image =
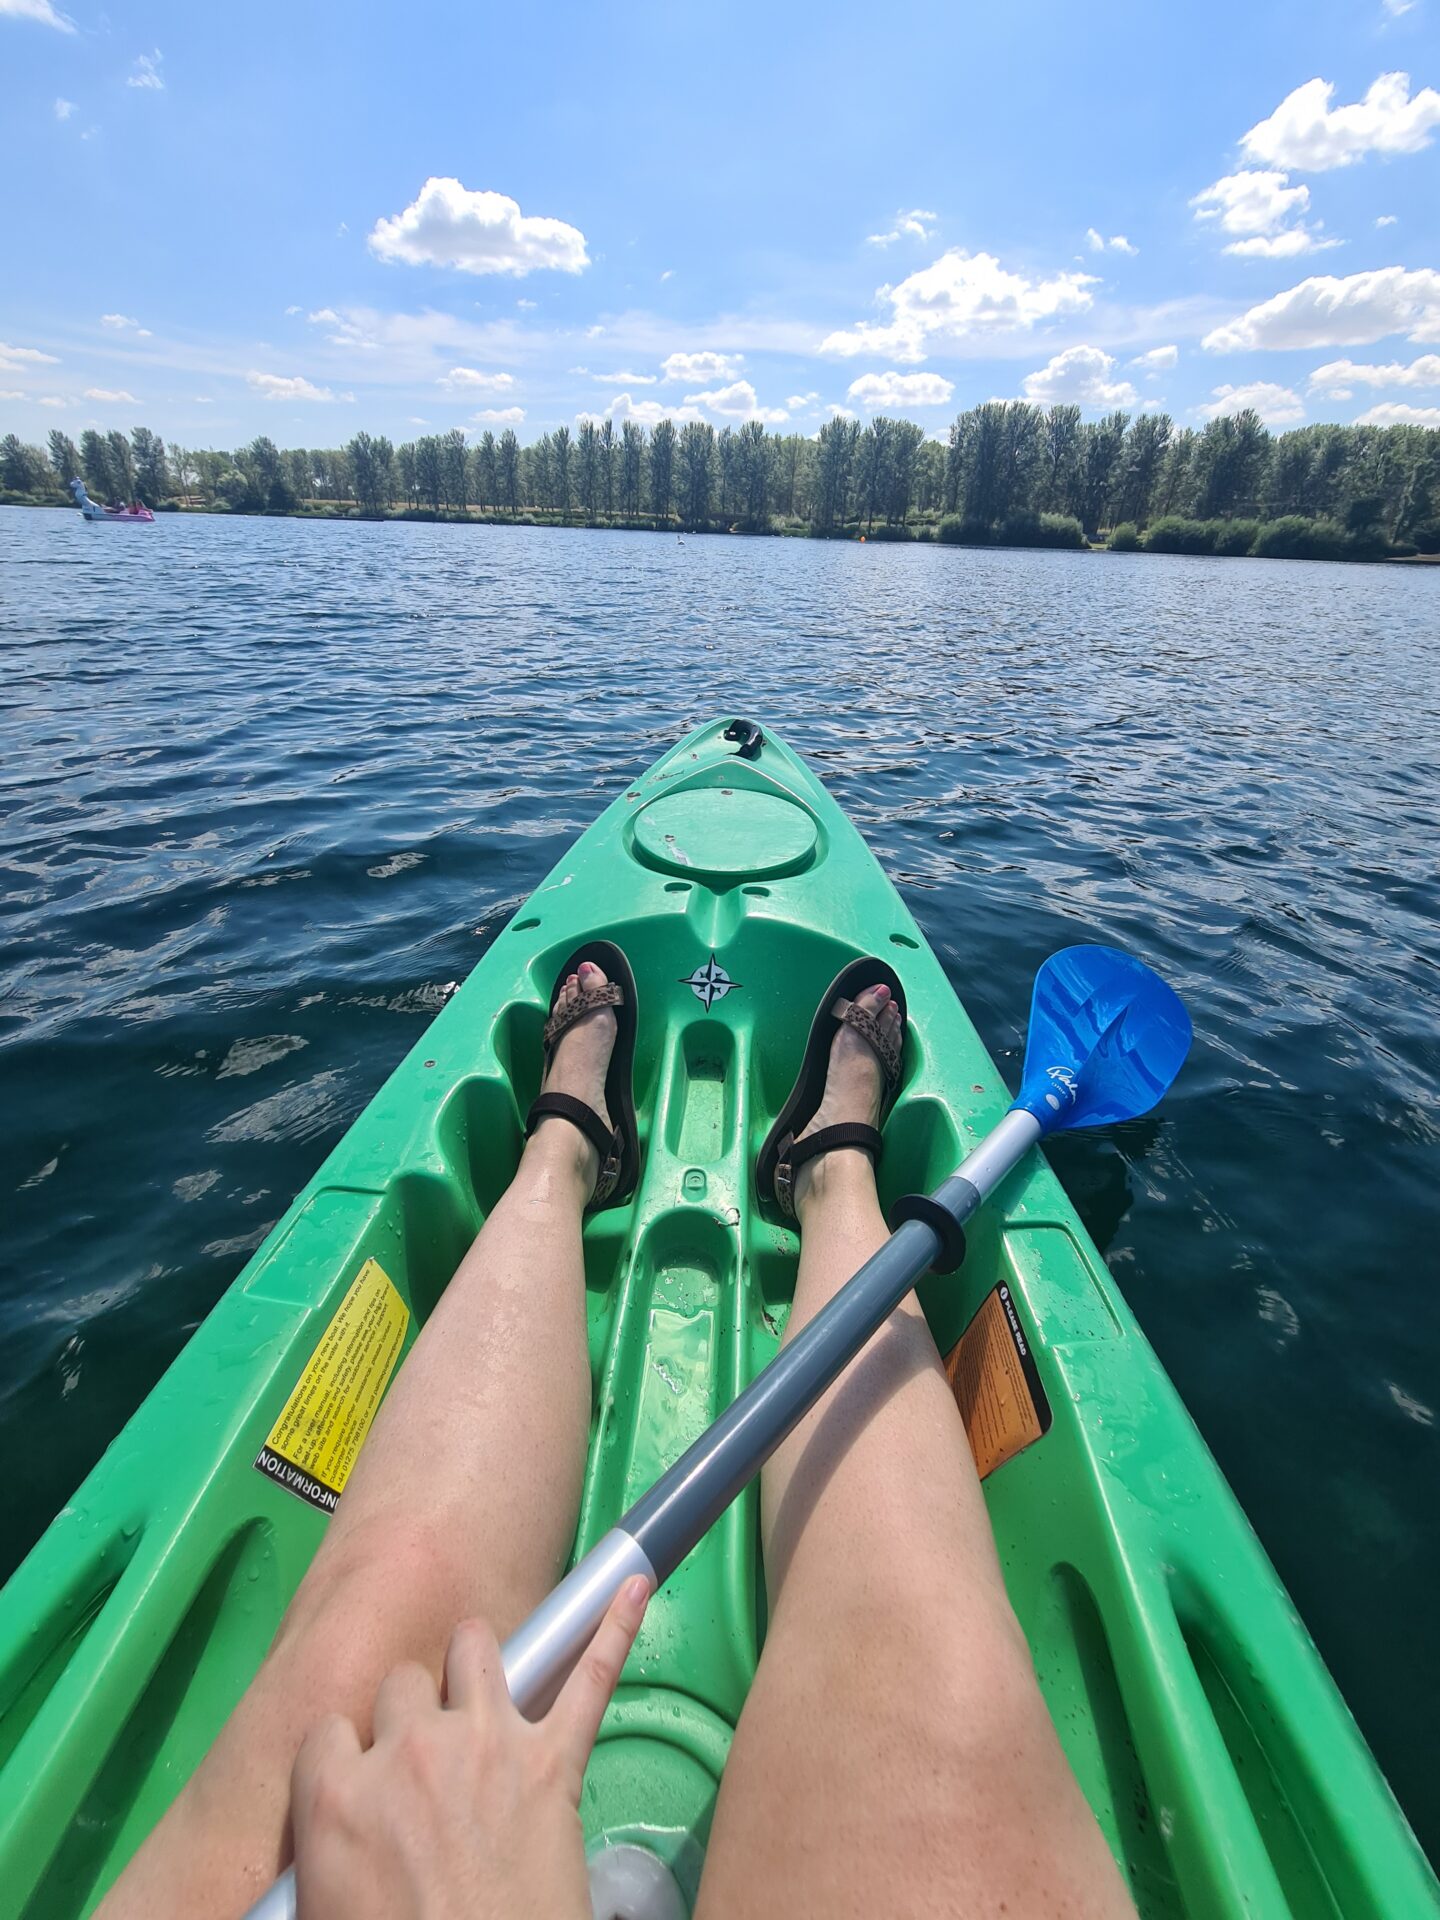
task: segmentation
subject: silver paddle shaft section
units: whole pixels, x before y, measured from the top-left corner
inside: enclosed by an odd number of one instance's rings
[[[625,1579],[639,1572],[655,1588],[662,1584],[931,1265],[942,1247],[934,1228],[913,1219],[904,1223],[580,1562],[503,1646],[502,1659],[509,1692],[523,1713],[543,1711],[588,1644]],[[962,1225],[1040,1137],[1041,1123],[1028,1112],[1013,1109],[930,1196]],[[296,1920],[294,1869],[289,1869],[251,1910],[245,1920]]]

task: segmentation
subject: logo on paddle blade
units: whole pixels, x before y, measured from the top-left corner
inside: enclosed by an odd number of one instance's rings
[[[742,984],[732,980],[725,968],[719,965],[713,950],[706,964],[695,969],[691,975],[682,977],[682,984],[687,984],[709,1012],[715,1001],[721,999],[733,989],[737,989]]]
[[[1078,1097],[1078,1086],[1073,1070],[1064,1066],[1053,1066],[1045,1070],[1047,1077],[1052,1083],[1052,1091],[1045,1094],[1045,1102],[1053,1110],[1058,1112],[1063,1108],[1074,1105]]]

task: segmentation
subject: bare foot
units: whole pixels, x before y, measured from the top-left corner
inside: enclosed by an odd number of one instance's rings
[[[884,1071],[874,1049],[851,1027],[841,1024],[833,1040],[824,1092],[817,1112],[797,1138],[801,1140],[825,1127],[846,1122],[878,1123],[884,1092]],[[816,1186],[817,1178],[830,1161],[872,1163],[862,1149],[832,1149],[801,1165],[795,1177],[795,1203],[797,1213]],[[901,1016],[888,987],[880,983],[854,996],[857,1005],[875,1014],[885,1037],[898,1036]]]
[[[611,1120],[604,1097],[607,1072],[617,1033],[615,1009],[605,1004],[583,1015],[562,1034],[555,1046],[541,1092],[561,1092],[585,1102],[610,1126]],[[547,1148],[558,1145],[562,1134],[574,1150],[588,1190],[592,1190],[599,1175],[600,1159],[594,1145],[572,1122],[551,1114],[538,1121],[533,1138],[544,1137]],[[553,1012],[578,1000],[582,988],[606,985],[607,977],[595,963],[587,961],[567,977],[557,997]]]

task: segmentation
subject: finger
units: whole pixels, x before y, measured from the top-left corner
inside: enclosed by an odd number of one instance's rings
[[[395,1667],[382,1681],[376,1696],[373,1715],[374,1738],[376,1743],[425,1710],[438,1707],[439,1697],[435,1680],[428,1670],[413,1661]]]
[[[444,1672],[446,1706],[464,1711],[494,1710],[509,1702],[498,1641],[488,1623],[481,1619],[473,1618],[459,1622],[452,1634],[446,1653]]]
[[[554,1728],[563,1748],[582,1771],[645,1613],[651,1590],[648,1580],[638,1575],[626,1581],[607,1612],[591,1642],[562,1689],[544,1723],[548,1730]]]
[[[298,1751],[292,1768],[291,1783],[292,1810],[297,1832],[303,1832],[314,1809],[321,1780],[333,1779],[336,1768],[343,1768],[361,1757],[363,1750],[357,1730],[350,1720],[341,1715],[331,1714],[317,1722],[307,1733]]]

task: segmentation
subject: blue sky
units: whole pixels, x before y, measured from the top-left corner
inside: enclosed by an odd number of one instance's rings
[[[1217,0],[1217,4],[826,5],[553,4],[545,7],[129,4],[110,13],[82,0],[0,0],[0,104],[9,158],[0,192],[0,427],[40,441],[50,428],[146,424],[184,445],[232,445],[265,431],[283,444],[336,445],[362,426],[392,435],[513,424],[524,440],[583,415],[765,420],[812,434],[831,410],[902,413],[941,435],[958,409],[995,396],[1167,409],[1187,425],[1248,402],[1278,428],[1319,419],[1440,420],[1440,0]]]

